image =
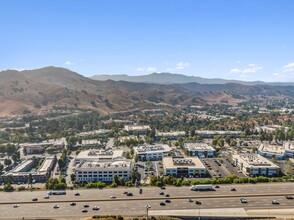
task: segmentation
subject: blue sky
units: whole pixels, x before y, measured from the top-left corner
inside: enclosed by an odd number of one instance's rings
[[[294,81],[294,1],[289,0],[159,0],[37,0],[0,0],[1,11],[0,16],[0,69],[32,69],[47,66],[61,66],[78,72],[86,76],[91,76],[97,74],[118,74],[141,75],[153,72],[168,72],[212,78],[220,78],[246,80],[281,81]]]

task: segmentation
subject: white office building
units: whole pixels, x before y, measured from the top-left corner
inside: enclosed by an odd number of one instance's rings
[[[233,155],[233,159],[235,164],[245,175],[252,176],[274,176],[279,175],[280,171],[280,170],[279,166],[278,166],[264,157],[258,154],[243,154],[239,155]]]
[[[284,151],[285,151],[283,146],[277,145],[267,144],[261,143],[258,148],[258,154],[259,154],[265,157],[270,158],[284,159]]]
[[[165,175],[169,175],[177,177],[192,177],[190,176],[200,177],[204,176],[206,173],[206,168],[198,157],[183,158],[179,158],[165,157],[163,160],[164,173]]]
[[[284,148],[285,152],[284,153],[286,157],[294,157],[294,142],[285,142],[284,144]]]
[[[202,158],[205,157],[215,157],[215,154],[216,152],[214,148],[205,143],[186,143],[185,142],[184,147],[188,152],[189,156],[197,156]]]
[[[137,156],[138,154],[138,158],[140,161],[157,160],[161,160],[165,157],[169,156],[171,154],[172,150],[167,144],[158,144],[156,145],[142,145],[134,148],[134,151]]]
[[[145,134],[152,129],[150,127],[149,125],[125,125],[124,127],[124,131],[125,129],[126,131],[140,134]]]
[[[116,158],[117,159],[119,158],[123,160],[124,159],[126,159],[123,156],[123,150],[102,149],[100,150],[92,149],[90,149],[92,150],[88,150],[82,151],[77,155],[75,159],[75,163],[80,163],[83,161],[110,161]]]
[[[132,169],[133,164],[132,161],[123,160],[119,160],[119,161],[114,160],[112,161],[99,162],[95,161],[83,161],[79,164],[76,166],[75,171],[76,181],[77,183],[86,182],[92,182],[96,181],[96,182],[100,181],[105,182],[112,182],[115,175],[119,178],[123,177],[125,181],[129,180]]]

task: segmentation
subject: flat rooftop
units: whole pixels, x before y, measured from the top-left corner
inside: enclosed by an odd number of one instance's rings
[[[134,148],[134,151],[138,154],[150,153],[169,152],[172,150],[167,144],[158,144],[156,145],[142,145]]]
[[[264,144],[260,144],[258,148],[258,151],[265,153],[273,154],[277,154],[282,155],[284,154],[284,147],[279,145]]]
[[[264,167],[273,168],[279,168],[278,166],[269,160],[262,156],[257,154],[242,154],[238,155],[233,155],[234,158],[239,160],[243,162],[244,163],[246,167],[259,168],[266,168]]]
[[[105,162],[94,162],[84,161],[76,167],[76,170],[84,169],[85,170],[105,170],[103,169],[112,170],[118,170],[116,169],[123,170],[130,170],[132,167],[132,162],[130,161],[123,161]]]
[[[190,150],[205,151],[215,151],[215,149],[211,146],[207,145],[209,144],[203,143],[185,143],[184,146],[187,150],[192,151]]]
[[[82,140],[82,143],[80,144],[85,145],[91,145],[100,144],[101,143],[100,140],[94,139],[85,139],[87,140]]]
[[[95,160],[102,159],[111,159],[117,157],[122,157],[123,155],[123,150],[97,150],[91,149],[93,150],[88,150],[82,151],[77,155],[76,159],[97,159]]]
[[[285,142],[284,147],[285,150],[290,151],[294,151],[294,142]]]
[[[150,126],[148,125],[125,125],[124,128],[126,131],[141,131],[150,130]]]
[[[186,134],[185,131],[173,131],[169,132],[156,132],[156,136],[184,136]]]
[[[52,157],[46,157],[43,162],[39,169],[38,169],[37,173],[44,173],[48,172],[48,171],[52,165],[54,161],[54,158]]]
[[[202,162],[201,161],[198,157],[184,158],[178,158],[166,157],[164,158],[163,159],[163,163],[165,168],[168,169],[173,169],[186,167],[191,168],[201,168],[206,169]]]
[[[23,162],[12,171],[14,173],[23,172],[27,167],[32,165],[33,161],[31,160],[27,160]]]

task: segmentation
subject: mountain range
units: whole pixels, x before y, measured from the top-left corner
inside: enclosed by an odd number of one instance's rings
[[[233,105],[246,101],[254,99],[265,100],[289,98],[294,99],[294,86],[274,86],[265,84],[253,85],[247,85],[235,83],[203,84],[193,82],[173,84],[157,84],[168,80],[166,79],[159,80],[165,76],[170,76],[168,74],[163,75],[155,73],[156,77],[161,76],[156,83],[117,81],[110,80],[100,81],[85,77],[77,73],[64,68],[54,67],[50,66],[39,69],[22,71],[8,70],[0,72],[0,116],[15,114],[21,114],[25,112],[35,112],[46,111],[54,106],[72,106],[81,108],[94,109],[103,114],[107,114],[119,111],[123,111],[138,108],[166,108],[175,109],[175,105],[199,105],[223,103]]]
[[[105,75],[107,74],[99,75],[95,75],[91,77],[91,79],[103,81],[108,80],[118,81],[139,82],[147,83],[166,84],[176,84],[191,83],[193,82],[201,84],[220,84],[235,83],[245,85],[283,85],[281,86],[293,85],[294,87],[294,82],[281,82],[267,83],[260,81],[248,81],[232,80],[216,78],[210,78],[212,79],[193,76],[190,76],[179,74],[170,73],[166,72],[167,73],[154,73],[146,75],[134,76],[130,76],[125,74],[113,75]]]

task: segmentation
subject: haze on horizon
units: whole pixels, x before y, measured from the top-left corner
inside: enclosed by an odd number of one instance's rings
[[[270,0],[250,1],[242,0],[238,1],[230,0],[220,1],[216,0],[200,1],[171,1],[165,0],[137,1],[133,0],[125,1],[113,0],[93,1],[52,1],[48,0],[40,1],[2,0],[1,5],[0,23],[2,32],[0,36],[1,47],[0,60],[0,70],[13,69],[19,70],[40,68],[46,66],[60,66],[70,69],[86,76],[105,74],[145,75],[155,72],[168,72],[210,78],[234,79],[248,81],[285,82],[294,81],[294,28],[293,0],[285,0],[278,1]]]

